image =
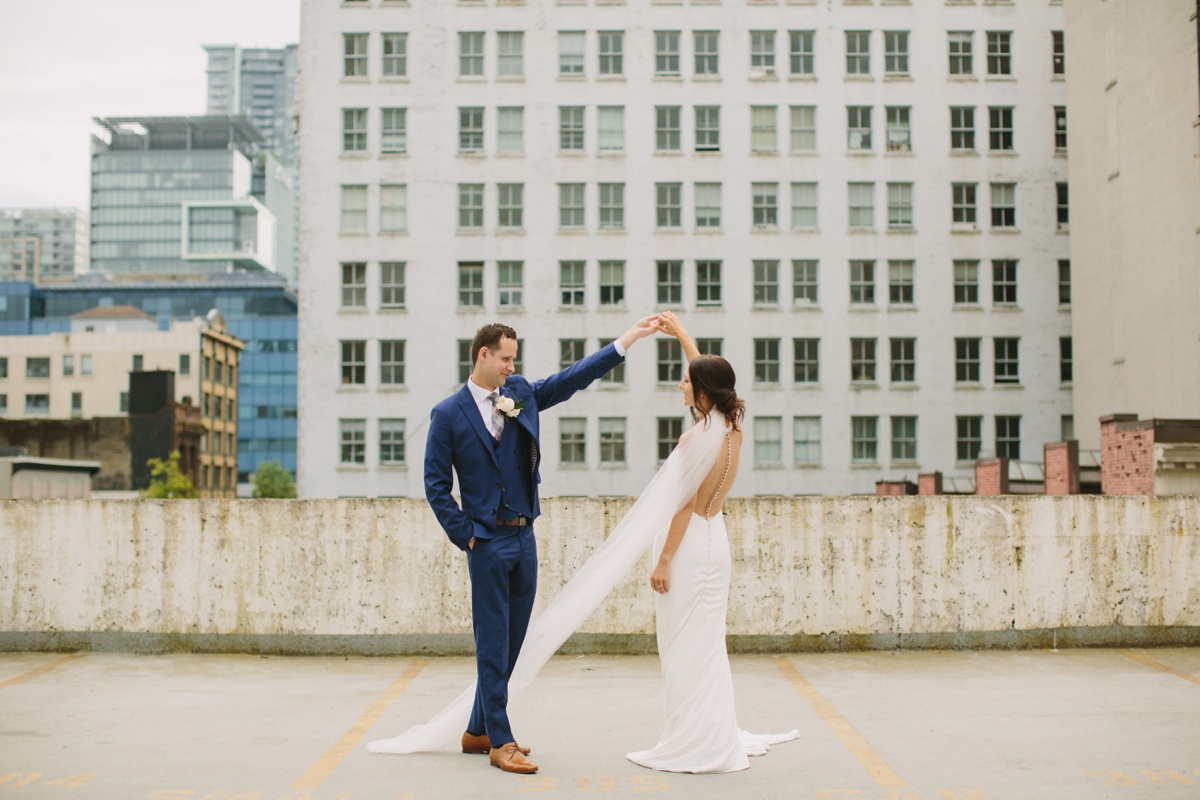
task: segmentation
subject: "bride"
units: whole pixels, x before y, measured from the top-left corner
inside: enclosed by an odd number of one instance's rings
[[[659,648],[664,682],[665,730],[658,746],[626,756],[642,766],[674,772],[728,772],[748,768],[747,756],[764,754],[770,745],[796,738],[798,731],[775,735],[751,735],[737,728],[731,676],[725,644],[725,618],[730,577],[730,554],[720,509],[737,472],[744,404],[735,394],[733,369],[719,356],[701,356],[674,313],[659,314],[659,330],[680,340],[690,366],[680,386],[697,424],[681,437],[678,445],[610,535],[532,623],[509,681],[510,698],[528,686],[549,658],[628,573],[651,544],[659,558],[650,580],[655,590]],[[439,748],[451,742],[464,730],[475,696],[474,682],[430,722],[415,726],[395,738],[370,742],[367,750],[378,753],[409,753]]]

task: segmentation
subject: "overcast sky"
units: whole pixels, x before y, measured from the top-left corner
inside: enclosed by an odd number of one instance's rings
[[[93,117],[186,115],[205,114],[207,57],[202,45],[219,44],[272,47],[299,42],[299,0],[0,0],[0,207],[88,207],[90,135],[94,128]]]

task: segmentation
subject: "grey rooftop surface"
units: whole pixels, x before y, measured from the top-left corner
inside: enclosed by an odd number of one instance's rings
[[[549,662],[534,685],[510,704],[515,731],[542,769],[536,776],[512,776],[490,767],[487,758],[450,751],[400,756],[369,754],[364,742],[391,736],[427,719],[466,687],[474,672],[471,658],[400,658],[0,653],[0,797],[112,800],[420,800],[424,798],[811,798],[815,800],[1167,800],[1200,798],[1200,648],[1140,650],[884,652],[734,656],[731,660],[741,726],[755,732],[801,731],[800,739],[774,748],[741,773],[702,776],[651,772],[624,760],[625,752],[654,745],[661,726],[659,665],[655,656],[560,656]]]

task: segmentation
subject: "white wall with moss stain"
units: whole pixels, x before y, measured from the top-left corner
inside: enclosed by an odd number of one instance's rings
[[[910,497],[737,498],[726,503],[734,564],[727,632],[735,637],[906,636],[1079,628],[1200,627],[1200,497],[1007,496],[990,498]],[[469,635],[470,608],[465,557],[448,542],[423,501],[399,499],[288,501],[5,501],[0,509],[0,633],[119,632],[183,635],[300,636]],[[541,561],[539,607],[571,576],[632,502],[625,498],[548,500],[537,528]],[[654,625],[649,553],[580,629],[591,634],[652,634]]]

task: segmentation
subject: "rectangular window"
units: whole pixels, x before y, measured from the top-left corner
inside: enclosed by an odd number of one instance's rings
[[[719,338],[699,338],[695,340],[697,348],[700,354],[705,355],[723,355],[723,340]]]
[[[875,262],[867,260],[851,260],[850,265],[850,296],[851,304],[857,305],[866,304],[875,304],[875,282],[874,275]]]
[[[995,420],[996,426],[996,454],[998,458],[1020,459],[1020,416],[996,416]]]
[[[912,148],[912,135],[910,121],[910,106],[889,106],[885,108],[886,114],[886,147],[889,152],[909,152]]]
[[[361,152],[367,150],[367,109],[343,109],[343,152]]]
[[[1054,140],[1056,152],[1062,153],[1067,151],[1067,127],[1066,106],[1054,106],[1055,129]]]
[[[913,228],[912,183],[888,183],[887,187],[888,193],[888,229],[909,229]]]
[[[498,198],[498,227],[506,229],[521,229],[523,225],[523,194],[524,184],[497,184]]]
[[[82,416],[82,404],[83,406],[82,392],[73,392],[71,395],[71,417],[78,417]]]
[[[1060,337],[1059,341],[1060,357],[1060,382],[1066,384],[1073,382],[1073,342],[1072,337]]]
[[[574,364],[585,357],[586,340],[582,339],[560,339],[560,357],[559,368],[564,369]]]
[[[406,108],[382,108],[381,113],[381,153],[406,153]]]
[[[884,33],[885,49],[885,74],[891,76],[901,76],[909,74],[909,31],[888,31]]]
[[[51,359],[48,357],[26,357],[26,379],[32,379],[51,378]]]
[[[877,417],[852,417],[852,463],[875,463],[877,459]]]
[[[584,107],[559,107],[559,138],[560,150],[567,151],[582,151],[585,146],[584,123]]]
[[[657,421],[657,454],[659,463],[665,461],[673,451],[683,433],[683,419],[678,417],[665,418],[659,417]]]
[[[600,277],[600,306],[616,306],[624,304],[625,296],[625,261],[601,261],[599,265]]]
[[[870,31],[845,31],[846,47],[846,75],[870,75]]]
[[[380,340],[380,385],[403,385],[405,381],[405,340]]]
[[[682,261],[656,261],[656,272],[657,304],[661,306],[682,305]]]
[[[621,385],[625,383],[625,362],[623,361],[598,379],[599,383],[613,385]],[[597,343],[597,348],[602,349],[610,343],[614,341],[616,337],[600,338]]]
[[[63,376],[74,376],[74,354],[64,354],[62,357],[62,372]],[[182,355],[181,359],[185,357]]]
[[[791,225],[792,229],[815,229],[817,225],[817,183],[791,183],[792,202]]]
[[[754,339],[755,357],[755,382],[762,384],[776,384],[780,382],[780,339]]]
[[[681,150],[681,108],[677,106],[660,106],[655,108],[656,123],[655,136],[655,150],[662,152],[673,152]]]
[[[459,228],[464,230],[473,229],[482,229],[484,224],[484,184],[459,184]]]
[[[721,183],[697,183],[694,188],[696,193],[694,198],[697,228],[707,228],[716,229],[721,227]]]
[[[503,153],[523,153],[524,137],[524,107],[499,107],[497,111],[497,151]]]
[[[892,338],[889,343],[890,347],[890,368],[891,384],[910,384],[915,382],[915,358],[916,338]]]
[[[872,107],[868,106],[847,106],[848,149],[853,150],[872,150],[871,137],[871,125]]]
[[[484,32],[459,32],[459,75],[463,77],[480,77],[484,75]]]
[[[821,463],[821,436],[820,417],[794,417],[793,423],[794,427],[794,463],[798,465],[816,465]]]
[[[988,52],[988,75],[1005,76],[1013,74],[1011,62],[1012,54],[1011,32],[990,31],[986,33]]]
[[[561,418],[559,422],[560,440],[560,464],[586,464],[586,418]]]
[[[655,31],[655,76],[680,76],[680,31]]]
[[[994,379],[997,384],[1014,384],[1019,383],[1019,338],[1010,338],[994,337]]]
[[[366,77],[368,73],[368,34],[350,33],[352,34],[343,34],[344,46],[344,58],[343,77]]]
[[[948,33],[949,71],[951,75],[973,75],[972,55],[973,54],[972,31],[953,31]]]
[[[82,354],[80,360],[80,375],[84,376],[88,376],[92,374],[92,354]],[[0,377],[7,377],[7,365],[5,359],[5,368],[2,375]]]
[[[623,32],[619,31],[598,31],[599,69],[599,75],[623,75]]]
[[[482,308],[484,303],[483,272],[483,264],[479,262],[458,262],[458,307],[463,308]]]
[[[753,260],[753,297],[755,306],[778,306],[779,300],[779,262],[775,260]]]
[[[993,227],[1016,227],[1015,195],[1016,185],[1009,183],[991,183],[991,214]]]
[[[989,146],[992,151],[1010,151],[1014,150],[1013,111],[1012,107],[989,107]]]
[[[754,417],[754,429],[755,465],[776,465],[782,463],[782,419],[778,417]]]
[[[361,340],[353,341],[342,340],[340,344],[341,348],[341,384],[346,385],[365,385],[366,365],[366,342]]]
[[[751,43],[751,75],[774,75],[776,66],[775,31],[750,31]]]
[[[407,185],[380,185],[380,232],[401,232],[407,230]]]
[[[678,183],[656,183],[655,187],[656,201],[656,228],[678,228],[682,226],[682,185]]]
[[[978,460],[982,446],[982,416],[957,416],[956,421],[956,457],[959,462],[970,462]]]
[[[365,233],[367,229],[367,186],[342,185],[341,201],[341,233]]]
[[[889,305],[912,305],[914,301],[914,262],[909,260],[890,260],[888,264],[889,272]]]
[[[340,419],[339,423],[341,454],[340,464],[365,464],[365,449],[366,421],[361,419]]]
[[[0,357],[0,379],[8,379],[8,357]]]
[[[403,465],[405,461],[405,437],[406,421],[402,419],[379,419],[379,449],[381,465]]]
[[[1071,306],[1071,281],[1070,260],[1060,259],[1058,262],[1058,301],[1060,306]]]
[[[695,137],[697,151],[720,151],[720,106],[696,106],[695,111],[696,124]]]
[[[517,77],[523,76],[523,32],[497,32],[498,59],[497,72],[498,76]]]
[[[498,261],[497,268],[498,303],[500,307],[520,307],[523,303],[523,261]]]
[[[49,413],[50,405],[50,394],[25,394],[25,413],[28,414],[44,415]],[[125,405],[120,411],[127,412],[127,399]],[[123,393],[127,398],[127,393]]]
[[[813,152],[816,148],[816,106],[791,106],[790,111],[790,148],[792,152]]]
[[[777,151],[776,106],[752,106],[751,111],[752,129],[751,146],[752,152],[768,152],[772,153]]]
[[[953,262],[954,274],[954,303],[960,305],[975,305],[979,303],[978,280],[978,261],[971,261],[961,260]]]
[[[619,230],[624,228],[624,195],[625,183],[600,183],[599,188],[599,225],[602,230]]]
[[[598,111],[598,148],[602,151],[619,151],[624,150],[625,110],[623,106],[599,106]]]
[[[1065,74],[1065,54],[1064,37],[1062,31],[1052,31],[1052,74],[1057,76]]]
[[[342,308],[360,308],[366,306],[366,263],[357,262],[341,264],[342,281],[341,304]]]
[[[814,74],[815,51],[814,47],[815,31],[791,31],[789,35],[790,47],[790,71],[792,75],[810,75]]]
[[[559,196],[560,228],[583,228],[585,224],[585,184],[559,184]]]
[[[974,107],[950,107],[951,124],[951,149],[955,151],[975,151],[975,136]]]
[[[955,338],[955,379],[957,383],[979,383],[981,379],[980,355],[981,345],[981,340],[977,338]]]
[[[813,338],[793,338],[794,352],[794,382],[799,383],[809,383],[814,384],[819,383],[819,339]]]
[[[582,308],[585,304],[585,261],[560,261],[560,278],[561,306],[571,308]]]
[[[179,366],[178,370],[180,375],[190,375],[190,354],[180,354],[179,359]]]
[[[129,409],[129,392],[120,392],[119,397],[119,413],[127,413]],[[30,395],[26,395],[27,414],[29,412],[30,400],[29,402]],[[37,396],[38,397],[44,397],[46,401],[45,406],[48,410],[48,395]]]
[[[793,305],[814,306],[818,304],[818,262],[814,260],[792,260],[793,274]]]
[[[704,260],[696,262],[697,281],[697,305],[706,306],[719,306],[721,302],[721,261]]]
[[[382,33],[382,76],[387,77],[401,77],[407,75],[407,33]]]
[[[480,107],[459,107],[459,153],[475,153],[482,152],[484,147],[484,109]]]
[[[905,462],[912,463],[917,461],[917,416],[892,416],[891,421],[891,459],[893,463]]]
[[[1073,415],[1062,415],[1060,418],[1060,437],[1059,441],[1069,441],[1075,438],[1074,423],[1074,419]]]
[[[1056,185],[1056,224],[1058,230],[1066,230],[1069,226],[1069,190],[1067,182],[1058,182]]]
[[[380,308],[404,308],[406,304],[406,262],[380,262],[381,281]]]
[[[874,228],[874,183],[849,183],[848,187],[849,209],[849,223],[851,228]]]
[[[600,464],[624,464],[626,460],[625,450],[626,438],[626,418],[607,418],[601,417],[599,421],[600,447]]]
[[[719,75],[719,31],[695,31],[694,36],[695,75]]]
[[[458,340],[458,381],[464,384],[472,372],[473,365],[471,357],[471,350],[472,340],[467,339],[465,340]]]
[[[1017,305],[1017,260],[993,260],[993,303],[997,305]]]
[[[876,338],[851,338],[851,381],[857,383],[874,383],[876,379]]]
[[[975,226],[977,220],[976,205],[977,184],[972,183],[952,183],[952,222],[957,225]]]
[[[778,226],[778,183],[752,183],[753,222],[755,226]]]
[[[585,51],[585,34],[581,32],[560,32],[558,34],[559,56],[559,74],[565,76],[580,76],[584,75]]]
[[[678,382],[682,379],[683,369],[683,358],[682,349],[679,341],[672,338],[667,339],[659,338],[657,342],[657,383],[669,384]]]

